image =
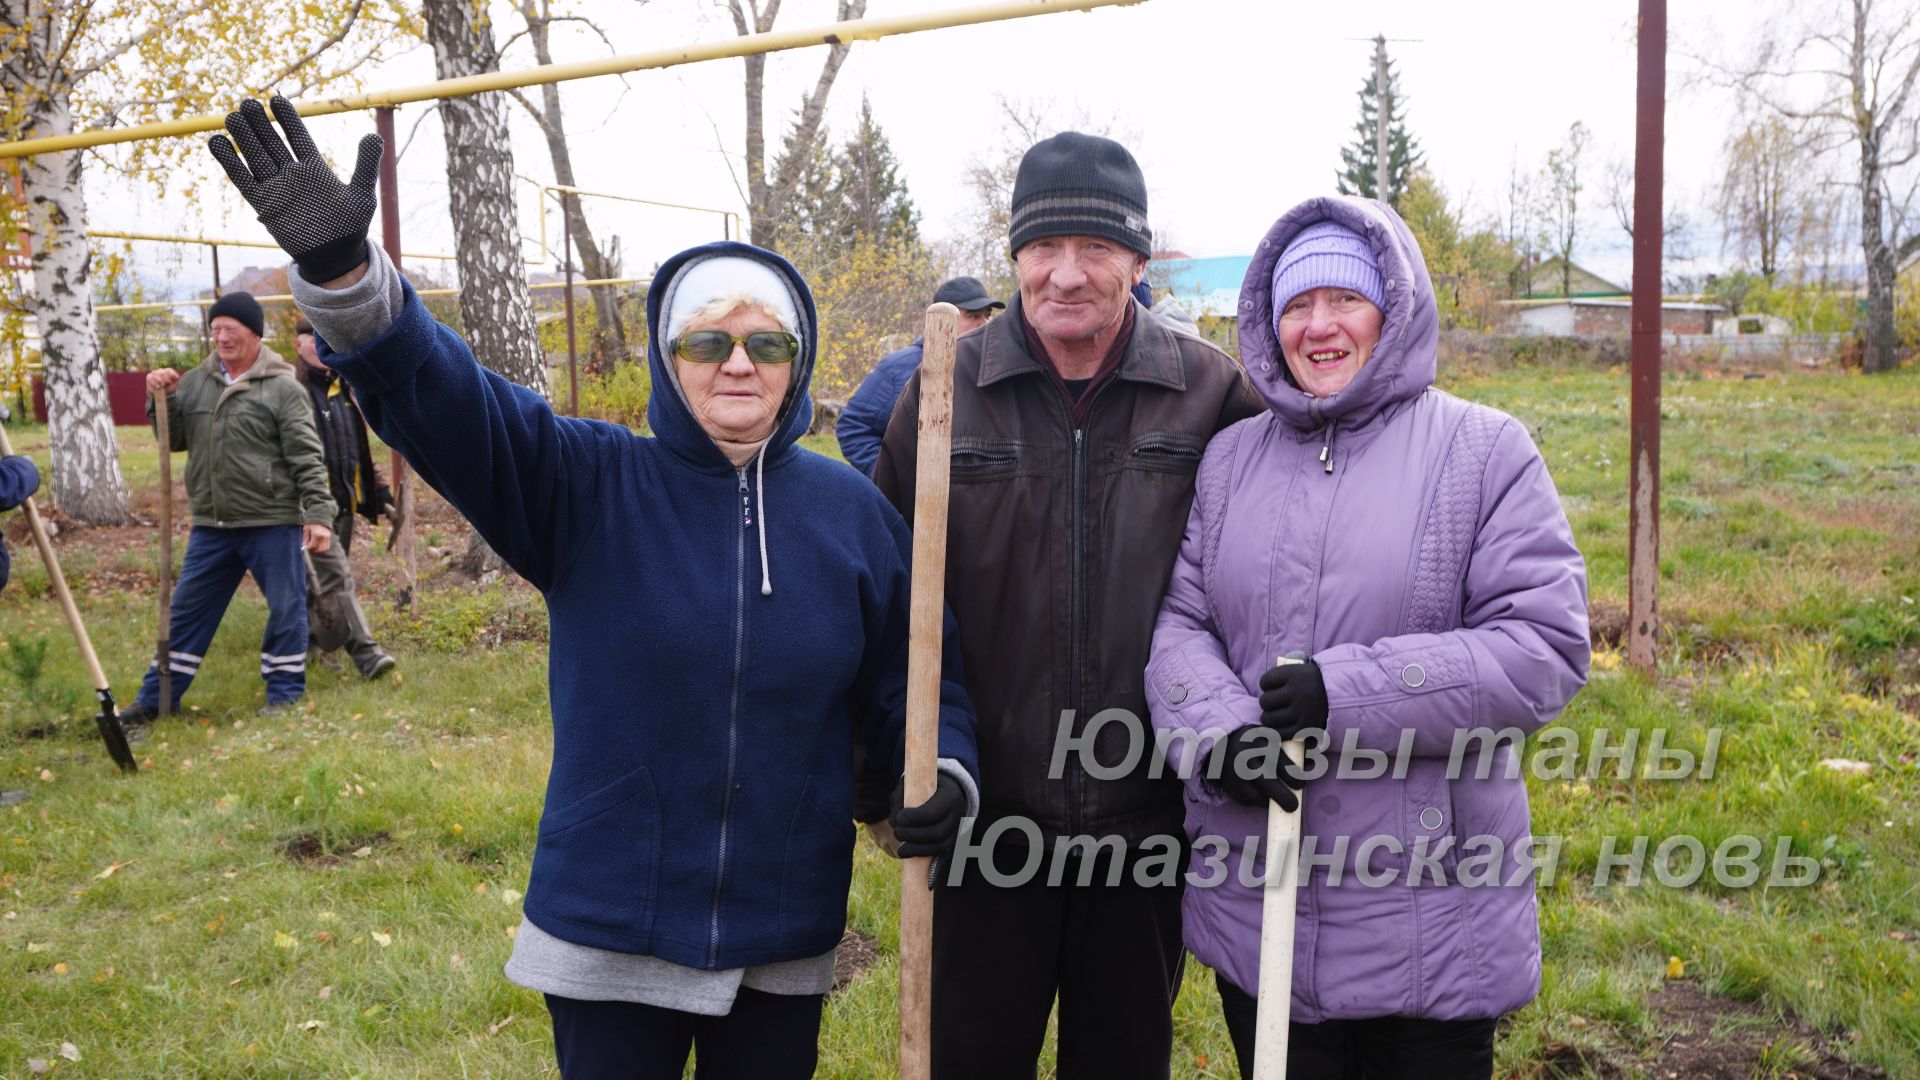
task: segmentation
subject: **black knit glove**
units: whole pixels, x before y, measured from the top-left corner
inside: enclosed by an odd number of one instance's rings
[[[1260,677],[1261,724],[1279,732],[1284,740],[1296,740],[1311,730],[1325,731],[1329,713],[1329,704],[1322,672],[1315,662],[1308,660],[1300,663],[1285,664],[1274,667]]]
[[[950,774],[943,772],[938,777],[936,791],[926,802],[911,808],[903,808],[904,782],[897,784],[892,795],[892,811],[888,821],[900,843],[898,854],[902,858],[945,855],[953,850],[967,807],[967,799],[962,785]]]
[[[293,105],[278,94],[270,100],[273,112],[285,134],[285,141],[274,131],[265,109],[255,100],[248,100],[226,118],[225,126],[232,139],[218,135],[210,139],[210,151],[279,245],[291,256],[305,279],[317,284],[341,277],[365,261],[365,244],[376,203],[375,188],[383,145],[379,135],[369,134],[359,142],[358,158],[351,182],[343,185],[318,150]]]
[[[1282,810],[1291,813],[1299,808],[1297,790],[1305,783],[1278,746],[1257,724],[1234,729],[1226,738],[1227,745],[1219,776],[1214,781],[1222,793],[1241,805],[1258,808],[1265,807],[1269,801],[1279,804]],[[1243,754],[1247,756],[1248,765],[1244,768],[1241,763]],[[1270,762],[1272,767],[1260,767]]]

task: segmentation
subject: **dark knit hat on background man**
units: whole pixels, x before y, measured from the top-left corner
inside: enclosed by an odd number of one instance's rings
[[[1356,230],[1332,221],[1320,221],[1302,230],[1288,244],[1276,263],[1272,283],[1273,313],[1277,325],[1280,310],[1294,297],[1313,288],[1328,287],[1351,289],[1367,299],[1384,312],[1386,308],[1385,282],[1371,243]]]
[[[1148,223],[1146,186],[1140,167],[1128,150],[1113,140],[1077,132],[1065,132],[1035,144],[1024,155],[1018,169],[1011,201],[1010,247],[1015,254],[1027,243],[1050,236],[1081,235],[1109,239],[1143,256],[1150,256],[1152,236]]]
[[[207,322],[210,327],[213,319],[224,316],[234,319],[249,329],[257,336],[264,336],[264,312],[259,302],[249,293],[241,291],[227,293],[218,298],[207,311]]]

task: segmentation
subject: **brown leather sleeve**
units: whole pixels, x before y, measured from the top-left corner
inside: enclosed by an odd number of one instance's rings
[[[918,407],[920,396],[920,376],[917,370],[903,388],[887,425],[873,479],[878,488],[900,514],[911,524],[916,490]]]
[[[1235,385],[1223,402],[1221,414],[1215,431],[1221,430],[1241,420],[1267,410],[1266,402],[1252,385],[1244,371],[1238,369],[1236,364]]]

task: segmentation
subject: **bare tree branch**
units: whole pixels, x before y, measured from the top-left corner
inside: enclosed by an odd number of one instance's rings
[[[557,134],[551,126],[545,113],[524,95],[520,89],[508,89],[506,92],[510,98],[522,106],[525,111],[532,117],[545,135],[550,136]]]
[[[407,137],[395,153],[396,164],[403,158],[422,125],[428,118],[436,116],[444,106],[444,102],[434,102],[429,108],[418,116],[411,127]]]
[[[328,50],[342,41],[351,32],[365,5],[365,0],[353,0],[352,5],[334,32],[324,39],[313,49],[286,65],[278,72],[264,81],[263,85],[270,88],[302,69],[308,64],[316,60]]]

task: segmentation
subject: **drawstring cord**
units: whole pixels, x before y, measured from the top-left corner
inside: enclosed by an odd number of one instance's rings
[[[761,596],[771,596],[773,591],[770,576],[766,532],[766,515],[764,503],[764,465],[767,445],[763,445],[756,457],[756,495],[758,502],[758,525],[760,558],[763,577],[761,588]]]
[[[1332,474],[1334,470],[1333,452],[1336,421],[1329,420],[1326,427],[1326,432],[1320,459],[1324,463],[1324,474]]]

